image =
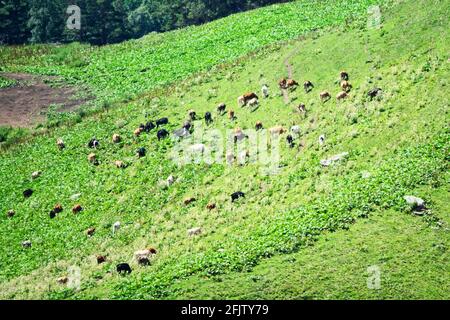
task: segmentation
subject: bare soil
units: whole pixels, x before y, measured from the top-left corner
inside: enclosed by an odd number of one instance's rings
[[[50,105],[59,105],[58,111],[70,111],[85,103],[88,99],[78,99],[74,97],[77,92],[76,88],[66,86],[62,87],[51,87],[43,81],[47,80],[55,79],[51,77],[41,77],[33,75],[21,73],[2,73],[0,76],[18,81],[18,84],[12,87],[0,89],[0,126],[25,127],[30,127],[45,120],[45,115]]]

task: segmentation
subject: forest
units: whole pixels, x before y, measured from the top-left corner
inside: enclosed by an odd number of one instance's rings
[[[51,43],[66,43],[75,41],[97,45],[120,42],[128,39],[139,38],[151,32],[163,32],[188,26],[202,24],[235,13],[244,11],[279,2],[288,2],[284,0],[108,0],[30,0],[26,1],[18,0],[0,0],[0,44]],[[70,16],[67,12],[67,8],[74,5],[80,7],[80,29],[68,29],[66,22]]]

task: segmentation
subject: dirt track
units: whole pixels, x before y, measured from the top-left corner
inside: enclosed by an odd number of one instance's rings
[[[73,99],[77,89],[71,87],[53,88],[43,82],[43,78],[27,74],[13,73],[5,73],[0,76],[18,81],[18,84],[10,88],[0,89],[0,126],[27,127],[34,125],[45,120],[45,114],[49,106],[53,104],[61,105],[60,111],[65,111],[72,110],[87,101],[85,100]]]

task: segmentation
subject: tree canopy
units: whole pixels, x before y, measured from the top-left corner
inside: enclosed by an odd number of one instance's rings
[[[10,44],[61,42],[81,41],[99,45],[120,42],[132,38],[138,38],[151,32],[163,32],[192,25],[205,23],[231,14],[278,2],[286,2],[286,0],[30,0],[26,1],[18,0],[0,0],[0,43]],[[66,27],[66,22],[69,17],[67,10],[70,4],[80,7],[81,28],[77,30],[71,30]]]

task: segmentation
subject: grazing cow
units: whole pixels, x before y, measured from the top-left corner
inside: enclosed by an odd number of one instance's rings
[[[234,120],[236,117],[235,118],[235,114],[234,110],[229,110],[228,113],[228,117],[230,120]]]
[[[257,98],[255,98],[250,100],[249,100],[247,104],[249,107],[254,108],[258,106],[259,104],[259,102]]]
[[[382,91],[382,89],[380,88],[374,88],[370,90],[367,94],[367,95],[371,100],[379,95]]]
[[[245,101],[244,96],[239,96],[237,100],[237,103],[239,107],[244,107],[245,105]]]
[[[305,81],[304,84],[304,89],[306,93],[309,93],[314,87],[314,86],[312,82],[308,80],[309,81]]]
[[[182,129],[178,129],[173,131],[173,135],[178,138],[184,138],[189,136],[190,134],[189,130],[184,127],[180,128]]]
[[[96,156],[94,153],[92,153],[88,155],[88,161],[91,163],[95,163],[97,161]]]
[[[191,204],[192,203],[196,201],[196,198],[192,197],[187,197],[189,198],[185,198],[183,202],[186,206]]]
[[[306,105],[302,103],[300,104],[299,104],[298,108],[299,112],[305,114],[306,112]]]
[[[287,86],[287,88],[296,88],[299,84],[298,82],[292,79],[288,79],[286,84]]]
[[[9,210],[7,213],[7,217],[10,218],[14,217],[15,215],[15,211],[13,210]]]
[[[126,164],[122,161],[118,160],[114,163],[116,167],[116,168],[121,169],[122,169],[126,168]]]
[[[323,146],[325,142],[325,135],[321,135],[319,138],[319,145]]]
[[[287,80],[286,78],[282,78],[279,82],[278,85],[279,83],[279,88],[283,90],[287,89]]]
[[[88,144],[88,147],[91,148],[98,148],[99,146],[99,141],[95,138],[94,138],[90,140]]]
[[[259,98],[256,94],[252,92],[248,92],[238,98],[238,104],[240,107],[244,107],[244,106],[248,105],[249,101],[253,100],[254,99],[258,100]]]
[[[49,214],[50,219],[54,219],[56,216],[56,212],[52,209]]]
[[[174,184],[175,182],[175,177],[172,175],[170,175],[167,179],[166,181],[168,186],[170,186]]]
[[[113,235],[121,228],[121,225],[120,221],[118,221],[114,223],[112,227],[112,231]]]
[[[137,251],[134,253],[134,257],[138,263],[140,265],[141,265],[145,266],[150,264],[150,257],[155,253],[151,253],[154,251],[156,254],[156,250],[152,248],[152,250],[151,249],[148,249]]]
[[[290,148],[293,148],[294,146],[293,140],[294,140],[292,136],[293,135],[288,135],[286,139]]]
[[[190,130],[192,127],[192,125],[190,121],[186,121],[183,126],[183,128],[187,130],[187,131],[191,131]]]
[[[245,197],[245,194],[243,192],[239,191],[234,193],[231,196],[232,203],[241,198]]]
[[[200,235],[202,233],[202,229],[200,227],[196,227],[196,228],[189,229],[188,231],[188,235],[192,237],[193,236]]]
[[[322,102],[323,103],[331,99],[331,96],[329,92],[325,91],[324,91],[320,93],[320,98]]]
[[[58,148],[61,150],[65,148],[65,145],[62,139],[60,138],[58,138],[56,143]]]
[[[253,99],[259,99],[259,98],[256,94],[252,92],[247,92],[249,93],[245,93],[243,96],[246,103],[250,100]]]
[[[291,132],[297,136],[299,136],[301,132],[301,129],[299,125],[296,125],[291,127]]]
[[[58,284],[64,285],[68,283],[69,279],[69,278],[65,276],[66,277],[61,277],[56,280]]]
[[[31,248],[32,244],[33,243],[29,240],[22,242],[22,247],[25,248]]]
[[[136,152],[136,154],[138,157],[139,158],[145,157],[146,153],[146,149],[143,147],[139,148]]]
[[[156,125],[157,127],[168,124],[169,122],[168,118],[160,118],[162,119],[158,119],[156,122]]]
[[[269,97],[269,89],[267,85],[265,83],[262,87],[261,91],[262,93],[262,95],[265,99]]]
[[[212,123],[213,121],[212,116],[210,112],[206,112],[205,115],[205,121],[208,125]]]
[[[218,105],[217,108],[217,112],[222,115],[225,113],[226,109],[226,104],[224,103],[222,103]]]
[[[336,97],[337,100],[343,100],[348,97],[348,94],[347,93],[343,91],[343,92],[338,93]]]
[[[144,127],[144,131],[147,133],[148,133],[155,128],[156,128],[156,125],[151,121],[150,121],[146,123]]]
[[[119,134],[114,134],[112,138],[113,143],[119,143],[121,142],[121,138]]]
[[[157,137],[159,141],[168,137],[169,136],[169,132],[167,130],[163,129],[162,129],[158,131],[157,136]]]
[[[349,75],[346,71],[342,71],[341,70],[340,75],[341,80],[346,81],[350,80],[349,79]]]
[[[62,205],[58,204],[54,206],[53,211],[57,214],[62,212],[63,210],[63,209]]]
[[[194,145],[193,145],[189,147],[189,151],[192,153],[204,153],[206,149],[206,146],[203,144],[196,144]]]
[[[96,229],[94,228],[89,228],[86,232],[86,233],[88,237],[92,237],[95,233]]]
[[[141,127],[137,128],[134,132],[134,136],[136,137],[139,137],[144,131],[143,127]]]
[[[281,126],[275,126],[277,127],[273,127],[269,129],[270,134],[273,135],[278,134],[280,135],[286,132],[286,130]]]
[[[255,126],[255,130],[258,131],[263,129],[263,125],[261,121],[257,121]]]
[[[33,191],[32,189],[28,189],[24,191],[23,190],[23,194],[24,198],[28,198],[32,196],[33,192]]]
[[[97,264],[101,264],[106,262],[106,257],[101,255],[100,255],[96,257],[97,263]]]
[[[298,82],[292,79],[288,79],[284,78],[279,81],[279,85],[280,89],[284,90],[289,89],[294,89],[299,85]]]
[[[32,179],[34,180],[40,177],[41,173],[40,171],[35,171],[37,172],[33,172],[32,175]]]
[[[250,155],[249,151],[245,150],[241,151],[238,155],[238,163],[241,165],[245,165],[247,161],[247,160],[250,156]]]
[[[226,155],[226,160],[228,165],[232,165],[235,160],[235,157],[233,153],[232,152],[228,152]]]
[[[191,109],[191,110],[188,111],[188,117],[190,121],[195,121],[196,119],[196,113],[195,111]]]
[[[129,264],[125,263],[121,263],[116,266],[116,268],[117,272],[122,275],[125,274],[131,274],[132,272],[132,270]]]
[[[210,203],[207,205],[207,209],[210,210],[210,211],[215,209],[216,208],[216,204],[214,203]]]
[[[348,93],[352,88],[352,86],[348,81],[344,80],[340,83],[341,88],[343,91]]]
[[[248,136],[244,134],[244,133],[241,128],[236,128],[234,134],[234,143],[238,143],[236,142],[241,141],[244,139],[249,137]]]
[[[72,208],[72,213],[75,214],[80,213],[83,209],[81,205],[78,204],[76,205]]]

